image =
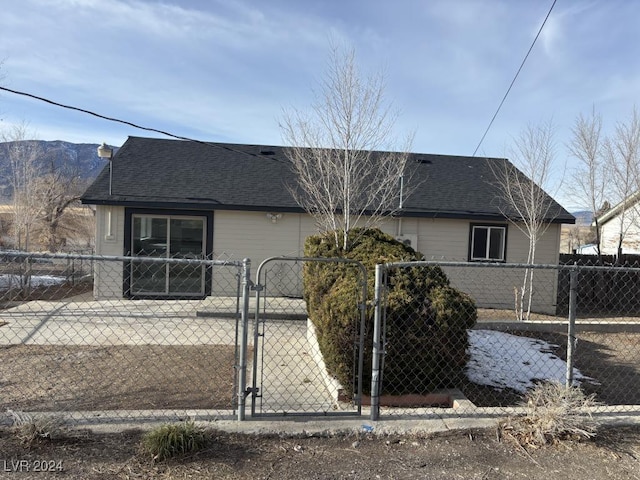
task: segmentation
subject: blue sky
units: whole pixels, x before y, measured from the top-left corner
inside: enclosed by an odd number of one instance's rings
[[[325,68],[330,39],[354,47],[362,72],[386,71],[386,96],[400,112],[395,131],[399,138],[414,131],[413,151],[471,156],[551,5],[551,0],[354,0],[297,1],[177,0],[0,0],[0,76],[0,85],[183,136],[210,141],[265,144],[283,144],[278,123],[284,107],[304,108],[312,102],[312,93]],[[556,182],[576,165],[564,148],[577,115],[595,108],[602,113],[607,131],[630,116],[640,89],[640,2],[620,0],[594,1],[558,0],[548,23],[478,154],[507,157],[512,138],[528,125],[552,120],[556,128],[557,162]],[[130,136],[158,136],[1,91],[0,96],[0,128],[25,120],[40,139],[120,145]],[[554,195],[566,208],[578,207],[577,201],[561,189]]]

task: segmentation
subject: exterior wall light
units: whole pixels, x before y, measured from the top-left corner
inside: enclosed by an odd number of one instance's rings
[[[99,158],[106,158],[109,162],[109,195],[112,196],[112,165],[113,149],[104,143],[98,147],[97,151]]]

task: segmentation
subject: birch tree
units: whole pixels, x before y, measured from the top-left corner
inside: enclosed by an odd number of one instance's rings
[[[284,140],[290,147],[288,155],[298,182],[292,190],[297,202],[313,216],[321,229],[335,232],[336,246],[348,251],[348,234],[356,225],[367,228],[377,225],[383,217],[391,215],[399,209],[401,201],[400,185],[402,178],[405,186],[404,195],[409,195],[411,188],[407,163],[411,141],[409,137],[399,152],[393,152],[392,131],[396,118],[384,98],[384,80],[382,74],[363,79],[358,70],[353,50],[344,53],[336,47],[332,47],[327,70],[310,111],[293,110],[285,112],[281,125]]]
[[[595,241],[598,259],[601,257],[601,229],[597,215],[605,201],[605,188],[609,181],[611,170],[608,166],[604,153],[602,133],[602,117],[593,109],[589,117],[585,117],[580,113],[572,129],[572,137],[568,147],[569,153],[578,160],[578,166],[572,176],[572,183],[570,188],[576,196],[586,204],[594,216],[595,230]]]
[[[511,156],[513,163],[505,162],[503,168],[493,167],[496,185],[500,193],[501,198],[499,203],[506,218],[528,238],[528,249],[526,263],[530,265],[535,263],[537,243],[549,227],[554,205],[544,188],[549,186],[555,155],[552,123],[548,122],[537,126],[528,125],[514,140]],[[534,269],[526,268],[522,286],[516,289],[516,313],[519,320],[530,319],[533,296],[533,285]]]

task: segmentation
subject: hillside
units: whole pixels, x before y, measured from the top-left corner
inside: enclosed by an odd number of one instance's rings
[[[576,219],[576,224],[578,225],[587,226],[591,225],[591,224],[593,220],[593,215],[591,211],[585,210],[584,211],[580,211],[572,212],[572,214]]]
[[[97,156],[98,144],[78,144],[62,141],[43,141],[37,140],[36,144],[40,153],[37,158],[36,163],[37,168],[44,172],[50,169],[52,165],[67,175],[72,175],[88,181],[96,177],[107,162]],[[32,144],[32,140],[22,142],[0,142],[0,202],[6,202],[12,195],[10,180],[12,173],[11,164],[8,157],[8,152],[15,144],[26,143]]]

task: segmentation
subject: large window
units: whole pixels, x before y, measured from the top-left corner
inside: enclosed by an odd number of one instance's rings
[[[139,213],[132,213],[129,217],[129,232],[128,241],[131,255],[139,257],[153,258],[202,259],[207,256],[207,216],[166,215]],[[206,269],[203,265],[162,262],[130,262],[125,286],[131,296],[163,295],[181,297],[204,296],[206,289]]]
[[[484,225],[471,225],[470,254],[470,261],[505,261],[506,243],[506,226]]]

